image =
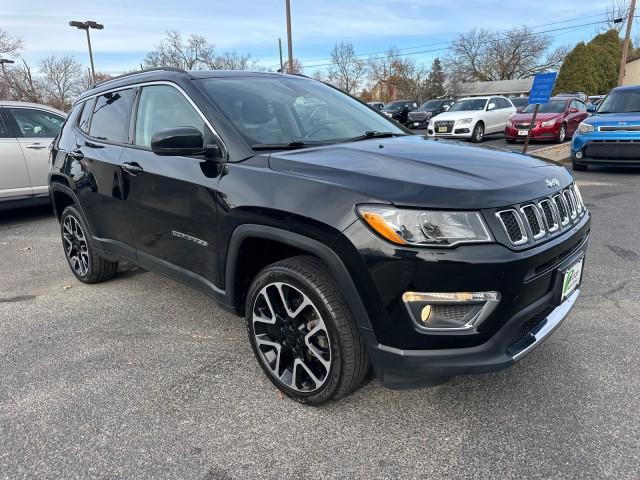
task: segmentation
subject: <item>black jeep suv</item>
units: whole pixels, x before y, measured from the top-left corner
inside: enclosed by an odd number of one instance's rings
[[[434,384],[455,375],[491,371],[509,366],[536,347],[561,323],[577,299],[591,218],[567,169],[529,157],[414,137],[376,111],[330,86],[301,76],[239,72],[189,72],[168,69],[132,74],[97,85],[79,98],[51,152],[50,188],[66,257],[75,276],[84,283],[98,283],[116,275],[119,260],[129,261],[205,291],[227,309],[246,317],[249,340],[263,371],[277,387],[296,400],[316,404],[346,396],[359,385],[371,366],[384,385],[399,387]]]

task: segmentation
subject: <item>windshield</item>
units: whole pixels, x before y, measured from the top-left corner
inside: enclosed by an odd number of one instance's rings
[[[624,91],[614,92],[610,94],[601,102],[597,112],[600,113],[617,113],[640,112],[640,90],[630,90]]]
[[[514,106],[518,107],[522,107],[528,105],[528,98],[524,97],[520,97],[516,98],[512,98],[510,99],[514,105]]]
[[[395,134],[405,134],[400,128],[373,110],[341,92],[317,81],[301,78],[265,76],[261,77],[227,78],[212,78],[200,80],[207,95],[250,145],[287,144],[292,142],[315,143],[332,143],[363,135],[367,132],[391,132]]]
[[[473,111],[484,110],[485,106],[487,102],[487,99],[468,99],[466,100],[461,100],[455,103],[449,108],[448,112],[463,111]]]
[[[565,100],[553,100],[546,104],[541,104],[538,111],[540,113],[560,113],[564,112],[566,104]],[[523,108],[523,113],[533,113],[535,110],[536,104],[529,104],[524,110]]]
[[[400,109],[405,107],[409,107],[411,106],[411,102],[395,101],[397,102],[391,102],[385,105],[384,110],[395,110]]]
[[[434,110],[439,109],[442,103],[441,101],[437,100],[431,100],[426,102],[421,105],[420,110]]]

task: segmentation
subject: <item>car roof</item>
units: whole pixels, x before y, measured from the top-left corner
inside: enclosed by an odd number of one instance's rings
[[[636,85],[632,86],[622,86],[613,88],[610,92],[610,93],[622,91],[640,91],[640,85]]]
[[[487,100],[491,98],[498,97],[502,97],[498,95],[493,95],[491,96],[483,96],[465,97],[461,98],[456,101],[475,100]]]
[[[0,107],[27,107],[45,110],[61,115],[66,117],[66,113],[62,111],[47,105],[40,104],[28,102],[12,101],[6,101],[2,100],[4,101],[0,101]]]

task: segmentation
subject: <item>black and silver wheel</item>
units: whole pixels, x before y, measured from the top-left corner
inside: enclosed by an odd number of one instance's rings
[[[341,296],[336,284],[319,261],[310,257],[295,257],[266,267],[255,278],[248,293],[246,318],[250,342],[261,367],[273,383],[282,391],[295,400],[308,403],[318,404],[347,395],[359,385],[368,369],[368,359],[357,328],[348,308]]]
[[[73,206],[68,206],[63,211],[61,217],[61,233],[64,251],[70,267],[76,278],[85,283],[96,283],[101,282],[113,277],[117,271],[118,263],[107,260],[94,253],[88,229],[82,217],[77,209]]]
[[[481,143],[483,139],[484,133],[484,125],[482,122],[478,122],[475,126],[472,133],[471,140],[474,143]]]
[[[557,143],[562,143],[565,141],[566,137],[567,128],[565,124],[562,124],[560,128],[557,140]]]

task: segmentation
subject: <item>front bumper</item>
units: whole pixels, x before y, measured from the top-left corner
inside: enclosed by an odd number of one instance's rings
[[[472,134],[472,130],[473,126],[465,125],[459,126],[454,126],[452,131],[448,133],[440,133],[434,132],[432,127],[428,128],[427,134],[429,137],[436,138],[453,139],[457,138],[462,139],[467,139],[471,138]]]
[[[478,346],[459,349],[429,350],[403,350],[379,344],[369,349],[377,376],[385,386],[392,388],[409,388],[432,385],[457,375],[485,373],[507,368],[535,349],[559,327],[572,309],[580,293],[578,288],[565,301],[539,320],[528,333],[514,343],[513,339],[518,336],[523,317],[527,317],[527,311],[509,322],[490,340]],[[544,298],[542,304],[550,299]]]
[[[613,132],[609,133],[597,132],[586,134],[578,134],[574,135],[571,145],[571,154],[573,162],[582,165],[596,165],[629,166],[640,167],[640,134],[636,132]]]
[[[531,140],[554,140],[558,138],[561,124],[555,124],[549,127],[545,127],[537,126],[531,130]],[[504,134],[507,139],[512,140],[525,140],[526,136],[518,134],[520,130],[512,127],[506,127]]]

